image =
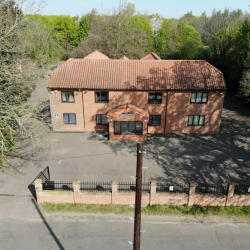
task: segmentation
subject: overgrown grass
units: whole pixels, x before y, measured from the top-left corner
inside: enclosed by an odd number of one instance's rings
[[[207,207],[195,206],[191,207],[183,206],[178,206],[156,205],[149,205],[142,209],[142,213],[146,215],[197,215],[210,216],[214,215],[225,216],[235,216],[246,217],[250,216],[250,207],[232,207],[234,206],[226,207]],[[105,214],[109,213],[116,214],[133,214],[135,209],[130,206],[126,205],[95,205],[73,204],[59,204],[45,203],[42,205],[44,210],[48,212],[69,212],[92,213],[100,213]]]
[[[10,136],[7,136],[7,140],[8,140],[6,147],[6,150],[2,153],[5,153],[1,156],[0,157],[0,170],[1,168],[2,167],[6,156],[10,155],[12,152],[15,142],[15,140],[10,138]]]

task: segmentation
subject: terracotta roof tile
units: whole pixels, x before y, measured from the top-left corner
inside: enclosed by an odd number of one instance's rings
[[[110,60],[107,56],[100,52],[96,50],[97,51],[95,51],[88,55],[83,58],[84,59],[97,59]]]
[[[126,90],[204,90],[225,90],[226,88],[224,78],[221,72],[205,61],[193,60],[157,60],[153,61],[129,60],[96,60],[70,59],[51,74],[47,87],[50,88],[72,88],[95,89]]]
[[[124,56],[119,59],[120,60],[131,60],[128,58],[124,55]]]
[[[154,53],[152,52],[142,58],[139,60],[161,60],[161,58],[157,55]]]

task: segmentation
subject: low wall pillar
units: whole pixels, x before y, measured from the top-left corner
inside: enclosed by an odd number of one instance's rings
[[[111,184],[112,188],[111,199],[111,204],[118,204],[118,184],[119,182],[115,180],[113,180]]]
[[[233,199],[234,194],[235,184],[233,183],[229,183],[228,186],[228,191],[226,201],[225,206],[230,206],[230,201],[232,197]]]
[[[79,179],[75,179],[73,182],[73,191],[74,199],[74,203],[80,203],[80,181]]]
[[[193,206],[195,197],[195,191],[196,183],[192,181],[191,181],[189,185],[189,192],[187,205],[189,206]]]
[[[35,182],[35,189],[37,200],[38,203],[42,203],[43,202],[42,199],[42,190],[43,192],[42,180],[40,179],[36,179]]]
[[[157,182],[154,180],[152,180],[150,184],[151,184],[150,187],[150,205],[156,204],[156,192]]]

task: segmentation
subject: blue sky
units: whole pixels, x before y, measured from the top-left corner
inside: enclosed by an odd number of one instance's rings
[[[194,15],[200,15],[204,10],[210,15],[213,9],[219,10],[219,9],[223,10],[228,6],[232,11],[239,8],[245,11],[250,10],[248,5],[250,4],[250,0],[131,0],[127,1],[135,4],[137,10],[143,13],[146,11],[150,14],[158,13],[164,17],[169,18],[178,18],[187,12],[192,11]],[[61,14],[72,15],[78,15],[80,16],[87,13],[91,11],[91,9],[96,8],[100,14],[101,13],[113,7],[117,7],[120,1],[120,0],[46,0],[46,5],[41,14],[50,15],[57,15]]]

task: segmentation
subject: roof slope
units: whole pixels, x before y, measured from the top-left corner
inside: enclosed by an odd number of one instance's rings
[[[72,88],[95,89],[130,90],[136,89],[137,90],[225,90],[226,88],[224,78],[222,73],[214,67],[205,61],[167,60],[144,61],[136,60],[96,60],[70,59],[51,74],[47,87],[50,88]]]
[[[83,58],[84,59],[98,59],[109,60],[109,58],[107,56],[100,52],[96,50],[97,51],[95,51],[88,55]]]
[[[131,60],[129,58],[124,55],[124,56],[119,59],[120,60]]]
[[[142,58],[139,60],[161,60],[161,58],[157,55],[154,53],[152,52]]]

